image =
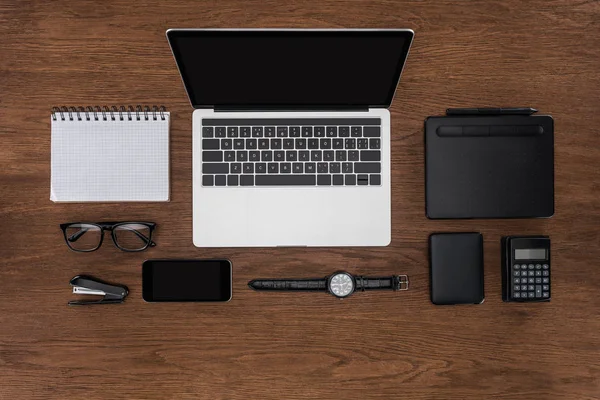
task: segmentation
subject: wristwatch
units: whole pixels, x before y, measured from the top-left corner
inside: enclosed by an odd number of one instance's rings
[[[253,280],[248,283],[249,287],[255,290],[266,291],[326,291],[336,297],[341,298],[347,297],[357,290],[361,291],[370,290],[391,290],[396,291],[407,290],[409,282],[407,275],[396,275],[385,277],[372,277],[356,276],[344,271],[338,271],[329,276],[319,279],[271,279],[267,280],[259,279]]]

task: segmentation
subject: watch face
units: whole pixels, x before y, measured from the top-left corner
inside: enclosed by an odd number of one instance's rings
[[[352,277],[347,273],[337,273],[331,277],[329,281],[329,289],[332,294],[338,297],[345,297],[351,294],[354,290],[354,281]]]

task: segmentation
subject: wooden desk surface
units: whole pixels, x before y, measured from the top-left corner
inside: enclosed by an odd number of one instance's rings
[[[0,8],[0,399],[106,399],[110,398],[211,399],[401,398],[412,399],[600,399],[600,25],[600,3],[593,1],[475,1],[467,2],[395,1],[275,1],[271,0],[171,1],[2,1]],[[417,35],[392,108],[392,244],[386,248],[267,249],[198,249],[192,246],[191,109],[165,37],[165,29],[177,27],[413,28]],[[446,108],[482,105],[532,106],[555,117],[556,216],[547,220],[429,221],[424,216],[423,120],[426,116],[442,114]],[[50,110],[53,105],[165,104],[172,113],[172,202],[157,204],[54,204],[49,201],[50,161]],[[145,259],[162,257],[200,258],[225,257],[234,261],[234,298],[229,304],[145,304],[141,298],[141,264]],[[485,301],[483,305],[439,307],[429,303],[427,237],[433,231],[481,231],[485,237]],[[546,304],[503,304],[500,295],[500,237],[511,234],[548,234],[553,239],[553,300]],[[409,273],[412,289],[402,293],[360,293],[342,302],[324,294],[260,294],[247,289],[246,282],[255,277],[321,277],[341,268],[364,274]],[[77,254],[66,249],[58,223],[79,220],[140,219],[157,221],[156,248],[140,254],[124,254],[107,243],[95,254]],[[123,305],[69,308],[70,278],[82,272],[129,286],[131,295]]]

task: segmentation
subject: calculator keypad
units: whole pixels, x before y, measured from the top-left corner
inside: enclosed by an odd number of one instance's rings
[[[537,263],[533,264],[514,264],[512,270],[511,299],[521,301],[533,301],[546,300],[550,298],[550,266],[546,263]]]

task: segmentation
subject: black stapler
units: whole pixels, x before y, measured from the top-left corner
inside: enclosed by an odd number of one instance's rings
[[[105,296],[99,300],[78,300],[70,301],[67,305],[82,305],[105,304],[111,304],[122,303],[128,294],[128,291],[127,287],[119,285],[112,285],[101,281],[95,278],[88,276],[77,275],[69,281],[73,288],[73,293],[85,295],[94,295]]]

